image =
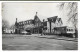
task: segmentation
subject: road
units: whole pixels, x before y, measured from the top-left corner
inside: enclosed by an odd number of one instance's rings
[[[4,50],[77,50],[78,48],[77,49],[78,45],[77,46],[78,42],[68,41],[63,40],[51,39],[44,38],[40,38],[30,35],[25,35],[27,36],[23,35],[25,36],[19,35],[9,35],[7,36],[3,36],[2,41],[2,45],[3,43],[2,48]]]

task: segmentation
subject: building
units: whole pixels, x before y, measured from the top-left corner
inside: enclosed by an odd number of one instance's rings
[[[32,32],[32,28],[34,27],[34,21],[31,19],[29,20],[19,22],[19,26],[20,32],[25,31],[23,30],[30,32]]]
[[[20,32],[25,31],[31,32],[32,27],[34,27],[34,22],[31,18],[30,20],[22,21],[15,23],[16,27],[17,34],[18,33],[22,33]]]
[[[47,20],[46,22],[43,18],[43,22],[41,21],[37,15],[37,11],[34,17],[34,19],[32,19],[24,21],[17,22],[17,17],[16,20],[15,24],[16,30],[15,28],[15,33],[21,33],[22,31],[26,31],[37,34],[44,33],[54,33],[54,27],[61,27],[63,23],[62,22],[61,18],[60,18],[57,16],[47,18]]]
[[[11,28],[5,28],[4,31],[4,33],[9,34],[14,34],[15,33],[15,29]]]
[[[61,27],[55,27],[54,30],[55,34],[63,36],[74,37],[75,37],[75,28],[73,27],[63,26]]]
[[[15,28],[15,34],[19,34],[20,33],[19,28],[19,22],[18,24],[17,19],[16,17]]]
[[[34,17],[34,27],[36,28],[32,29],[35,31],[32,33],[42,33],[42,29],[41,25],[42,27],[42,22],[41,21],[37,15],[37,11],[36,14]]]
[[[17,17],[16,20],[15,24],[16,30],[15,28],[15,33],[21,33],[23,31],[27,31],[33,33],[41,33],[42,29],[41,31],[41,27],[40,29],[42,23],[41,22],[38,16],[37,15],[37,11],[36,14],[34,17],[34,19],[32,19],[24,21],[17,22]]]
[[[49,21],[45,21],[43,22],[44,24],[43,23],[44,29],[44,33],[54,33],[54,27],[61,27],[63,24],[61,18],[58,18],[58,16],[53,16],[55,17],[50,17],[46,19]]]

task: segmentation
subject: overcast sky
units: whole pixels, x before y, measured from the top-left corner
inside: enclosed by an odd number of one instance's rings
[[[27,2],[21,3],[13,3],[9,2],[11,3],[2,3],[2,18],[7,20],[8,21],[10,25],[14,24],[16,20],[16,18],[18,18],[18,22],[21,21],[29,20],[30,19],[34,19],[34,17],[36,13],[37,12],[38,12],[38,16],[41,20],[42,22],[42,19],[46,19],[53,16],[59,16],[57,17],[62,18],[63,23],[64,27],[67,23],[68,26],[67,19],[67,13],[66,15],[67,10],[59,10],[58,4],[60,3],[25,3]],[[71,26],[71,25],[70,24],[70,26]]]

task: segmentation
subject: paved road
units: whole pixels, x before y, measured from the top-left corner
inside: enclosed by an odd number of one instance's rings
[[[16,35],[18,36],[14,35],[9,35],[11,36],[3,36],[2,42],[3,46],[3,50],[77,50],[77,45],[78,47],[77,42],[69,41],[60,40],[52,39],[40,38],[33,36],[24,36]]]

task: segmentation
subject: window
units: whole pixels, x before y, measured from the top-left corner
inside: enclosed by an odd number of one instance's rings
[[[23,25],[23,22],[22,23]]]
[[[21,22],[21,24],[22,24],[22,23]]]
[[[27,24],[29,24],[29,21],[27,21]]]
[[[26,21],[23,23],[26,24]]]
[[[27,20],[26,23],[27,25]]]
[[[64,28],[61,29],[64,30]]]
[[[20,26],[21,28],[23,27],[21,26]]]
[[[28,22],[31,23],[31,21]]]
[[[39,26],[38,22],[37,25],[38,26]]]
[[[30,21],[27,22],[30,24]]]
[[[28,20],[27,23],[28,24],[29,24]]]
[[[20,26],[20,23],[19,24]]]
[[[23,26],[20,27],[23,28]]]
[[[67,29],[67,31],[73,31],[73,29]]]
[[[73,31],[73,29],[70,30]]]
[[[22,23],[23,25],[23,22]]]
[[[68,29],[67,30],[68,32]]]
[[[21,26],[18,27],[21,28]]]
[[[71,31],[71,29],[68,30]]]
[[[24,22],[23,23],[24,25]]]
[[[20,24],[21,26],[21,21]]]

